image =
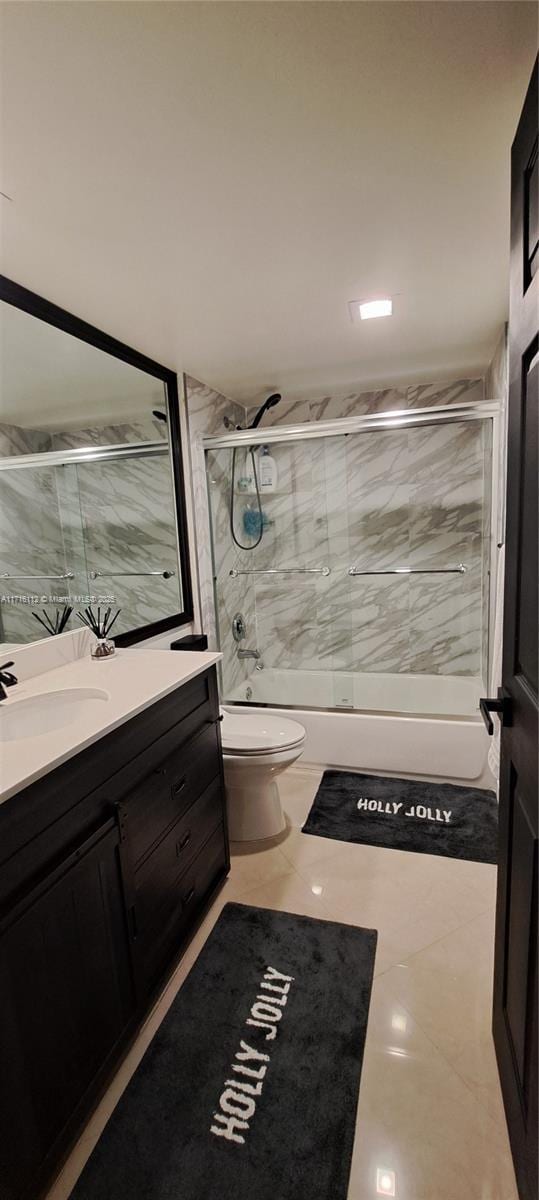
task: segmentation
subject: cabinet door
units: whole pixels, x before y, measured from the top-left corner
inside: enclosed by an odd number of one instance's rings
[[[25,1192],[123,1031],[131,1013],[132,991],[119,856],[119,833],[112,819],[83,844],[35,890],[0,926],[0,1124],[0,1198],[10,1200]]]

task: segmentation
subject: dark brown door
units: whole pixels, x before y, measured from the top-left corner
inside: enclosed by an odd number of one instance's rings
[[[493,1027],[498,1064],[519,1192],[522,1200],[538,1200],[537,1136],[538,1116],[537,907],[538,772],[538,478],[537,473],[539,356],[538,333],[539,214],[538,197],[538,77],[536,64],[512,149],[509,406],[506,559],[503,665],[500,796],[500,854],[498,882]]]

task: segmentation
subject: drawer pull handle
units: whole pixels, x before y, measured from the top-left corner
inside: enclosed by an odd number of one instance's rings
[[[173,795],[177,795],[182,791],[185,786],[186,782],[186,778],[185,777],[176,783],[172,785],[172,791]]]
[[[195,888],[193,885],[187,893],[184,898],[184,905],[188,905],[194,897],[195,893]]]
[[[188,830],[184,836],[177,843],[176,847],[176,851],[177,857],[186,847],[191,839],[191,830]]]

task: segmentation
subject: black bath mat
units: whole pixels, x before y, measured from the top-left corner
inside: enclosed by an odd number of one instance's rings
[[[328,769],[324,774],[302,832],[337,840],[488,863],[497,863],[497,802],[493,792],[481,789],[395,778],[388,778]]]
[[[377,933],[351,926],[237,904],[228,904],[117,1106],[72,1193],[72,1200],[307,1200],[346,1200]]]

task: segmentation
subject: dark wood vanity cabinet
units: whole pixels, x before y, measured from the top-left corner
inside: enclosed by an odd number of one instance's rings
[[[0,1081],[2,1146],[0,1156],[5,1196],[14,1196],[36,1172],[126,1026],[132,1008],[133,995],[125,930],[117,828],[111,821],[40,884],[6,918],[0,936],[0,1033],[2,1060]]]
[[[80,1129],[121,1055],[146,1014],[152,997],[229,868],[215,668],[209,669],[0,806],[0,1200],[28,1200],[40,1194]]]

